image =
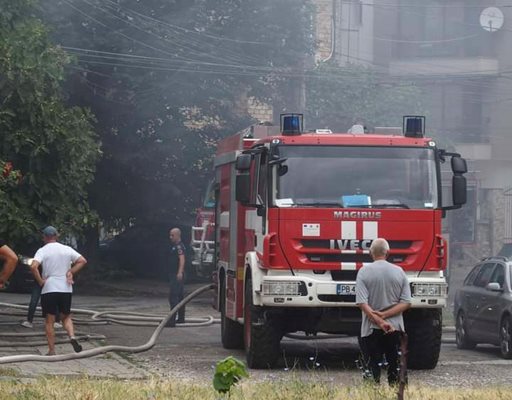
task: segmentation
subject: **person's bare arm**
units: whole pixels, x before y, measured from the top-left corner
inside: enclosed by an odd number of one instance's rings
[[[4,265],[0,275],[0,288],[4,288],[4,283],[8,280],[14,271],[16,267],[18,261],[18,257],[10,247],[6,245],[0,247],[0,256],[4,261]]]
[[[73,280],[74,275],[80,271],[85,265],[88,261],[82,256],[80,256],[72,265],[70,269],[66,274],[66,276],[68,283],[73,284],[74,282],[74,278]]]
[[[40,264],[38,261],[34,260],[33,260],[30,266],[31,270],[32,273],[36,281],[41,287],[44,285],[45,281],[42,277],[39,271],[39,268]]]
[[[185,255],[183,254],[181,254],[177,257],[179,257],[179,264],[178,268],[177,277],[178,281],[182,281],[183,280],[185,264]]]
[[[384,332],[389,333],[393,332],[395,329],[392,324],[386,321],[366,303],[360,303],[362,304],[358,304],[358,307],[367,315],[369,319],[382,329]]]
[[[390,318],[391,317],[402,313],[411,307],[411,304],[409,303],[404,302],[400,302],[383,311],[374,311],[375,314],[384,319]]]

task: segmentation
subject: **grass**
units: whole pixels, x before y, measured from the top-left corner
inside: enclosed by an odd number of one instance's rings
[[[174,382],[170,380],[156,379],[141,381],[101,380],[82,378],[54,378],[40,378],[30,383],[12,379],[0,381],[0,398],[7,400],[33,400],[37,399],[74,400],[116,400],[120,399],[147,400],[173,399],[180,400],[216,400],[220,399],[239,400],[328,400],[384,400],[397,398],[396,392],[387,386],[362,385],[358,386],[345,386],[333,384],[318,384],[296,380],[278,383],[269,382],[257,383],[246,381],[235,387],[229,395],[219,395],[210,384],[197,384]],[[512,387],[451,388],[437,388],[425,386],[410,386],[405,393],[406,400],[505,400],[512,399]]]
[[[19,373],[17,369],[11,368],[6,368],[2,367],[1,369],[0,367],[0,376],[3,377],[7,376],[8,377],[15,377],[19,376]]]

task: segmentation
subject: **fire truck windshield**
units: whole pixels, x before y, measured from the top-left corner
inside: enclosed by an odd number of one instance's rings
[[[438,197],[435,154],[433,148],[349,146],[306,146],[280,145],[279,150],[280,158],[285,160],[282,164],[274,166],[275,187],[274,206],[283,207],[341,207],[433,209],[437,207]]]

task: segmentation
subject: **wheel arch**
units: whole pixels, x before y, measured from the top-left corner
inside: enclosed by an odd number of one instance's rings
[[[261,268],[256,252],[253,251],[246,253],[244,267],[244,288],[245,288],[248,277],[250,277],[252,284],[253,289],[252,293],[253,299],[253,305],[257,306],[262,304],[260,297],[256,292],[255,288],[260,288],[263,280],[263,277],[266,276],[266,272]],[[245,303],[245,289],[244,291],[244,305]]]
[[[222,286],[223,284],[225,288],[226,282],[226,273],[224,267],[220,267],[218,271],[217,278],[217,294],[216,309],[220,311],[221,303],[221,296]]]
[[[506,318],[508,318],[512,320],[512,314],[510,310],[507,309],[503,311],[500,317],[499,324],[501,328],[501,325],[505,319]]]

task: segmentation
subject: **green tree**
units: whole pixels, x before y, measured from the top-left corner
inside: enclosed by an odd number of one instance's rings
[[[64,76],[64,67],[70,60],[67,54],[49,42],[47,28],[33,15],[35,2],[30,0],[0,0],[0,159],[5,171],[7,166],[10,171],[0,183],[0,235],[13,243],[19,251],[31,247],[30,240],[39,237],[38,231],[46,224],[52,223],[65,233],[78,235],[96,217],[89,207],[87,199],[87,187],[92,181],[96,162],[100,154],[99,145],[93,130],[93,118],[89,111],[76,107],[66,107],[61,88]],[[12,171],[16,172],[16,184],[12,179]]]
[[[66,86],[72,103],[91,107],[97,119],[104,151],[91,192],[91,204],[98,212],[103,221],[125,225],[134,221],[139,223],[155,221],[190,223],[192,210],[199,205],[207,180],[212,174],[212,157],[218,138],[234,133],[252,122],[250,116],[238,106],[243,95],[255,96],[264,101],[273,102],[279,98],[292,98],[285,93],[297,74],[296,65],[312,48],[310,8],[308,0],[261,0],[256,2],[223,0],[213,2],[205,0],[144,0],[61,0],[42,4],[42,16],[54,26],[54,37],[69,52],[76,56],[77,63],[70,66],[71,78]]]
[[[369,67],[353,64],[342,67],[335,66],[328,62],[320,64],[307,75],[306,84],[306,120],[308,125],[320,128],[331,128],[339,131],[346,130],[356,123],[362,123],[368,127],[383,126],[402,126],[402,116],[409,114],[425,114],[421,99],[422,91],[411,82],[393,80],[386,74],[380,73],[375,69]]]

